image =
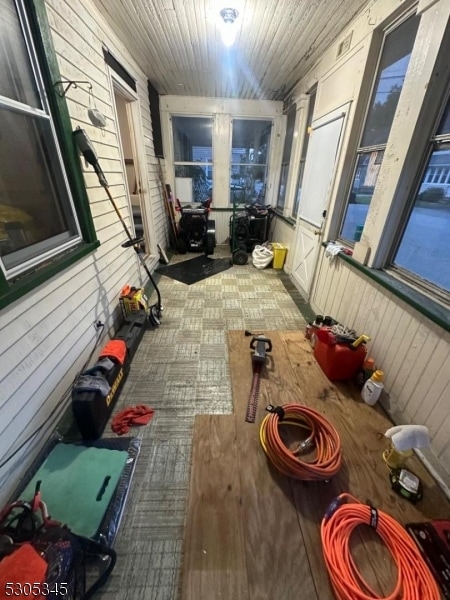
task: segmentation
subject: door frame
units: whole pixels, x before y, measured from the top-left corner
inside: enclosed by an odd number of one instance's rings
[[[312,294],[317,276],[320,261],[319,256],[320,245],[324,235],[328,230],[327,223],[329,223],[330,211],[337,183],[337,177],[339,170],[339,165],[342,160],[343,155],[342,151],[344,144],[344,139],[347,134],[347,126],[352,102],[349,101],[316,119],[312,124],[312,130],[321,128],[343,117],[339,139],[336,151],[336,158],[326,198],[326,203],[323,209],[327,215],[321,219],[321,224],[317,225],[309,219],[301,217],[301,197],[296,220],[296,226],[294,232],[294,253],[290,277],[294,283],[306,297],[309,300]],[[310,283],[308,289],[303,289],[295,276],[294,265],[297,263],[296,258],[300,248],[299,231],[301,221],[305,222],[310,227],[320,229],[321,233],[318,237],[319,239],[315,252],[315,256]],[[309,144],[306,162],[310,158],[311,144]]]
[[[139,185],[140,192],[141,212],[147,251],[147,256],[153,256],[158,254],[156,236],[151,211],[151,201],[148,190],[148,174],[145,148],[139,97],[137,93],[130,89],[112,69],[108,66],[112,103],[112,109],[116,123],[118,140],[120,140],[120,131],[115,98],[115,94],[119,95],[127,102],[126,107],[133,151],[136,160],[135,169]],[[125,194],[127,199],[129,212],[134,230],[131,199],[128,188],[126,170],[122,142],[118,144],[124,179]]]

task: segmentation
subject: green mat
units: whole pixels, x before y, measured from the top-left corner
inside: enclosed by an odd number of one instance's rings
[[[42,500],[46,503],[50,517],[67,525],[74,533],[90,538],[95,536],[110,502],[128,457],[128,451],[123,451],[89,447],[70,444],[58,443],[51,451],[33,478],[20,495],[22,499],[29,501],[33,497],[37,481],[41,481],[41,490]]]

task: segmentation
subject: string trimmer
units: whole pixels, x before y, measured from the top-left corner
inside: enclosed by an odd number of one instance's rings
[[[99,164],[98,158],[92,143],[84,130],[78,127],[73,133],[73,135],[77,146],[87,163],[91,165],[96,173],[100,183],[105,190],[110,201],[123,227],[128,238],[129,239],[120,245],[124,248],[128,248],[132,247],[135,251],[155,290],[157,295],[157,303],[149,307],[148,312],[149,321],[152,326],[159,326],[163,308],[161,302],[161,296],[157,285],[153,278],[151,273],[146,264],[142,252],[144,237],[139,237],[133,238],[110,192],[108,183],[102,170]]]

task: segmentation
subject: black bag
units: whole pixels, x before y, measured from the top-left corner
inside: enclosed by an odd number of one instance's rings
[[[50,519],[47,514],[45,506],[38,493],[31,504],[20,501],[14,503],[5,508],[0,514],[0,562],[6,556],[12,555],[25,542],[29,542],[48,564],[45,579],[45,593],[46,597],[60,600],[62,595],[67,600],[87,600],[106,582],[116,563],[116,553],[113,549],[93,540],[76,535],[67,527]],[[94,581],[86,590],[86,573],[89,567],[89,574],[93,571],[100,572],[94,577]],[[42,514],[42,518],[38,518],[38,508]]]
[[[62,526],[50,526],[40,530],[31,542],[34,548],[41,553],[48,564],[46,579],[50,599],[54,593],[54,598],[60,600],[61,595],[70,600],[88,600],[106,581],[114,568],[116,560],[116,554],[114,550],[90,539],[84,538],[74,534],[67,528]],[[86,591],[86,572],[88,568],[100,568],[101,572],[94,581]],[[68,589],[60,588],[65,583]],[[104,561],[109,556],[109,562]]]

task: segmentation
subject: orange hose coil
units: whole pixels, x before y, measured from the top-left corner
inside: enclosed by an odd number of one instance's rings
[[[271,412],[263,420],[260,430],[260,439],[263,449],[274,466],[281,472],[289,477],[302,480],[327,480],[337,474],[341,466],[341,444],[339,435],[335,428],[319,413],[311,408],[302,405],[292,404],[286,404],[281,407],[285,414],[282,421],[277,413]],[[293,425],[308,429],[311,433],[308,439],[311,446],[315,446],[316,450],[315,457],[309,461],[303,460],[297,456],[298,452],[292,452],[283,442],[279,434],[279,428],[283,425]]]
[[[381,511],[376,511],[377,515],[376,531],[389,550],[397,566],[397,579],[394,590],[387,596],[382,597],[370,587],[358,570],[350,552],[349,543],[352,532],[358,525],[365,524],[370,525],[374,509],[360,502],[349,494],[341,494],[336,500],[337,506],[327,510],[321,524],[321,534],[324,558],[337,600],[439,600],[441,596],[437,585],[429,569],[412,539],[403,527],[389,515]]]

